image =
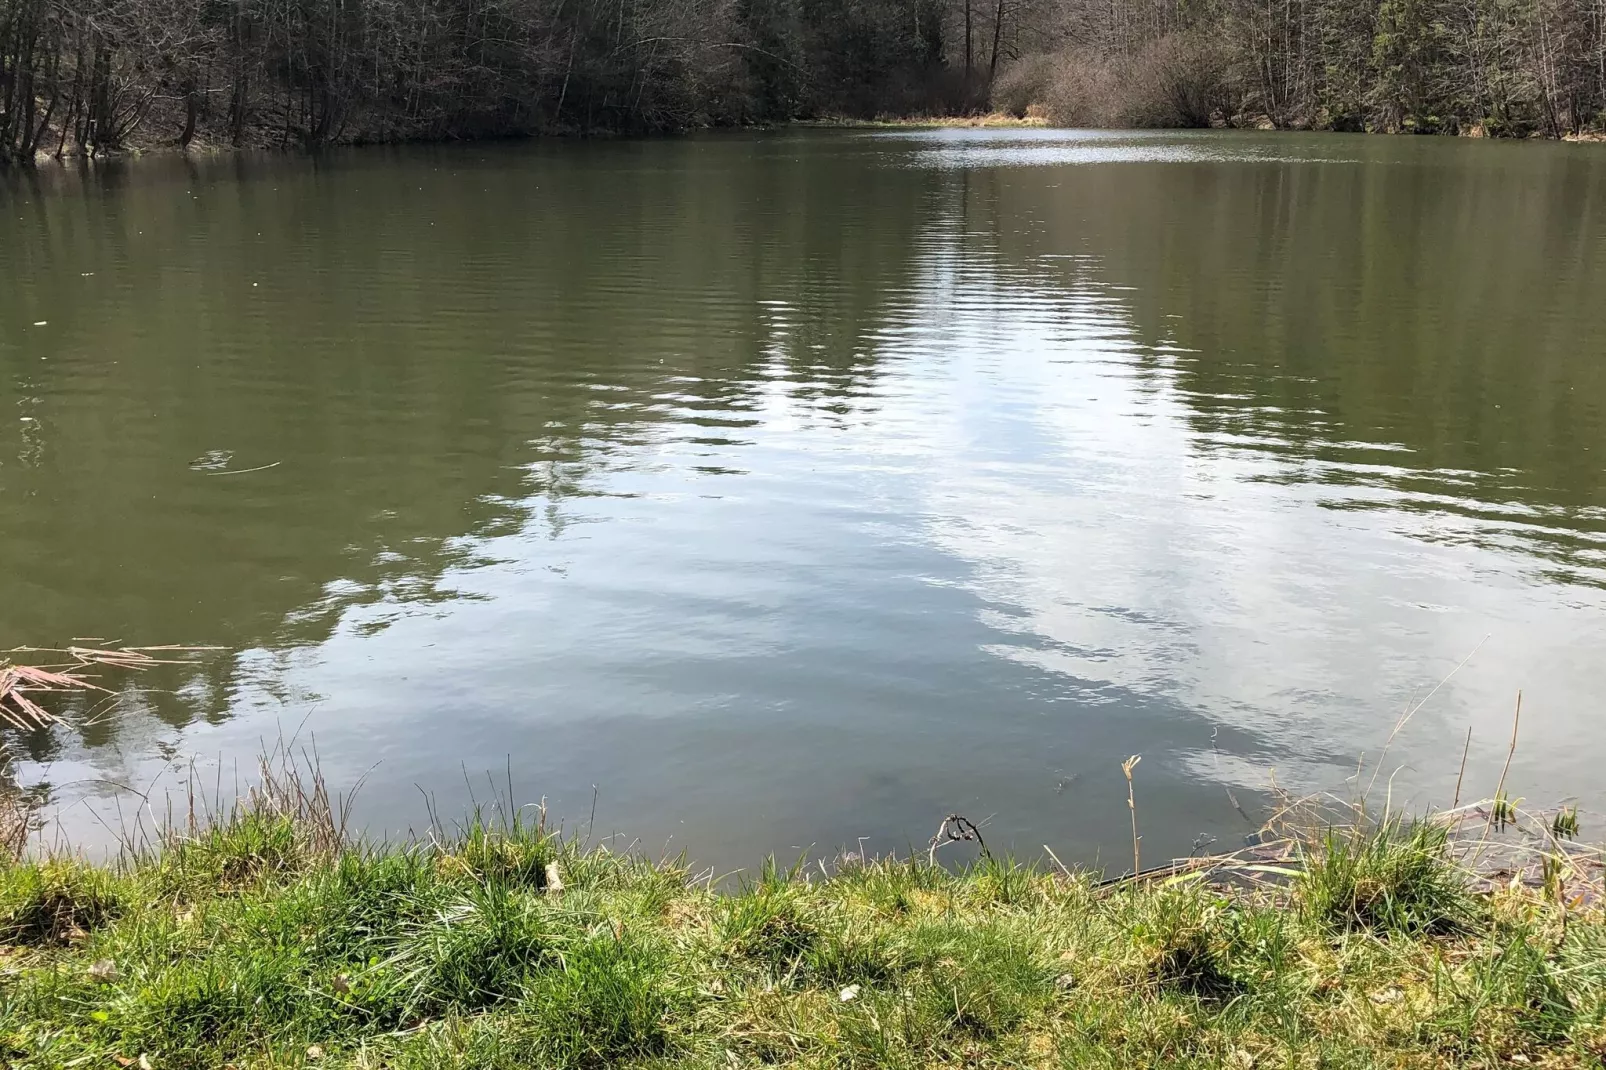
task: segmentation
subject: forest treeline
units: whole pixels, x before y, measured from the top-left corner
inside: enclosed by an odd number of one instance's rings
[[[814,117],[957,114],[993,107],[1081,126],[1180,126],[1231,123],[1286,127],[1561,135],[1600,127],[1606,114],[1606,0],[0,0],[0,157],[104,153],[136,145],[269,146],[597,131],[645,132]]]
[[[990,89],[994,105],[1018,111],[1038,103],[1059,123],[1082,126],[1198,126],[1222,122],[1283,128],[1554,137],[1600,130],[1606,118],[1606,0],[1103,0],[1067,0],[1056,50],[1015,63]]]

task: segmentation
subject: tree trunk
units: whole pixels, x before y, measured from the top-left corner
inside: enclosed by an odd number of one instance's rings
[[[179,142],[180,148],[187,149],[195,136],[198,115],[200,95],[194,77],[192,76],[185,80],[185,101],[186,107],[185,124]]]
[[[995,81],[999,54],[1001,31],[1005,10],[1005,0],[997,0],[995,12],[988,82],[989,89]]]
[[[964,99],[966,110],[970,108],[972,101],[973,69],[973,31],[972,0],[965,0],[964,9],[965,39],[964,60]]]

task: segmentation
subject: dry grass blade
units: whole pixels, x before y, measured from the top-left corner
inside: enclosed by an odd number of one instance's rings
[[[46,669],[63,668],[70,673],[74,670],[94,666],[143,668],[163,665],[192,663],[196,655],[223,649],[213,646],[171,645],[132,647],[113,644],[97,647],[75,645],[62,648],[18,647],[4,652],[11,655],[22,654],[62,655],[67,660],[42,666]],[[156,658],[155,654],[172,655]]]
[[[21,713],[25,719],[31,719],[33,723],[42,726],[50,724],[57,720],[54,716],[17,689],[13,689],[9,696],[9,700],[15,709]]]
[[[58,722],[58,718],[29,696],[38,693],[89,692],[112,694],[112,690],[100,685],[82,671],[94,667],[131,671],[143,671],[158,665],[183,664],[192,662],[193,657],[155,658],[143,648],[97,648],[73,646],[64,650],[24,647],[14,649],[8,654],[60,654],[68,660],[49,664],[13,664],[0,659],[0,720],[22,731],[34,731]],[[149,648],[178,655],[194,655],[214,647],[176,647]]]
[[[1467,733],[1453,800],[1451,806],[1452,810],[1458,808],[1470,746],[1472,735],[1472,729],[1469,725]]]
[[[55,718],[27,696],[24,692],[31,689],[25,685],[30,676],[23,671],[25,667],[6,665],[0,672],[0,719],[22,731],[29,731],[44,727],[55,722]],[[61,690],[61,687],[50,687],[49,690]],[[30,690],[40,690],[37,686]]]
[[[16,674],[19,679],[40,689],[75,690],[82,689],[107,690],[91,683],[81,676],[70,673],[54,672],[40,667],[24,665],[10,666],[10,671]]]
[[[326,857],[335,855],[347,841],[348,810],[350,799],[332,795],[314,756],[305,754],[299,757],[283,745],[259,760],[260,782],[247,790],[244,806],[248,812],[277,815],[289,818],[302,837],[310,853]]]
[[[172,646],[142,648],[122,647],[111,649],[72,646],[63,651],[80,666],[101,666],[140,671],[160,665],[187,664],[194,660],[194,655],[218,649],[214,647],[194,647]],[[150,651],[183,656],[157,658]]]
[[[0,859],[14,860],[20,857],[27,845],[32,826],[33,813],[20,793],[5,785],[0,785]]]

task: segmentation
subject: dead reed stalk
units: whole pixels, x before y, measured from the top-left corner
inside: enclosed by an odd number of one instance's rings
[[[1137,827],[1133,778],[1133,771],[1141,760],[1141,755],[1132,755],[1121,765],[1128,787],[1128,800],[1131,825],[1133,856],[1133,874],[1136,875],[1142,872],[1140,855],[1140,839]]]
[[[1459,802],[1472,735],[1472,728],[1469,724],[1466,738],[1451,809],[1453,810],[1459,807]]]

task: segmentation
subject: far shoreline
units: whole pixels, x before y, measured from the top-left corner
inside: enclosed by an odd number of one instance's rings
[[[1573,132],[1554,137],[1539,133],[1520,136],[1490,135],[1477,125],[1461,131],[1344,131],[1302,127],[1278,127],[1266,122],[1217,123],[1207,127],[1058,125],[1039,115],[1020,116],[995,112],[971,115],[849,117],[831,116],[737,126],[713,125],[634,134],[607,129],[542,131],[475,137],[422,137],[387,140],[362,138],[310,147],[294,143],[279,145],[233,145],[196,142],[186,146],[165,142],[132,145],[124,149],[88,154],[79,152],[39,153],[29,162],[0,157],[0,174],[24,172],[48,167],[89,166],[149,159],[191,159],[196,161],[255,156],[312,158],[332,150],[557,141],[668,140],[698,134],[799,130],[880,131],[958,129],[1023,129],[1094,132],[1112,134],[1239,132],[1299,134],[1363,134],[1370,136],[1582,144],[1606,144],[1606,132]]]

